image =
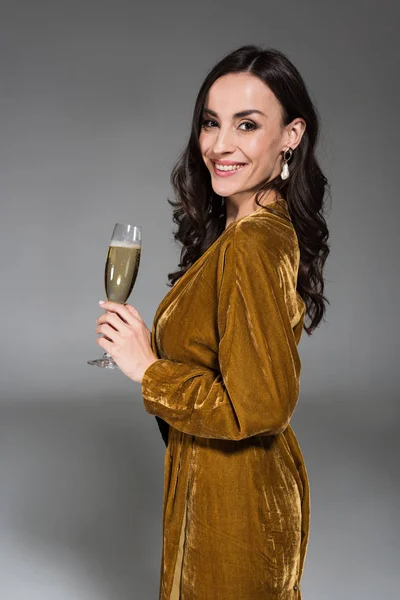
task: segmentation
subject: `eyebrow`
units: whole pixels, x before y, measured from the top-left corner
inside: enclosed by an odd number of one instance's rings
[[[256,109],[247,109],[249,110],[245,110],[235,113],[232,118],[237,118],[249,116],[250,114],[255,113],[262,115],[266,117],[266,115],[260,111]],[[203,113],[207,113],[215,117],[218,117],[218,114],[214,111],[210,109],[205,107],[203,110]]]

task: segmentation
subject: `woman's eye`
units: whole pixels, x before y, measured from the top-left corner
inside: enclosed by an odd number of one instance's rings
[[[251,131],[257,128],[257,126],[253,123],[249,121],[245,121],[240,124],[240,128],[243,125],[247,125],[250,127],[242,130],[245,131]],[[207,120],[203,120],[201,124],[202,129],[203,128],[211,127],[213,126],[209,124],[213,124],[217,123],[213,120],[209,119]]]
[[[210,120],[203,120],[201,124],[201,127],[206,127],[210,126],[207,124],[211,123],[215,123],[215,121],[208,119]]]
[[[250,131],[257,128],[255,124],[251,122],[247,121],[242,123],[241,123],[240,127],[242,125],[248,125],[252,128],[248,129],[243,130],[245,131]]]

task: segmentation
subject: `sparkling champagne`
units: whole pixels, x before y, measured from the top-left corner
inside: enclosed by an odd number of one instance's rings
[[[130,295],[137,277],[139,267],[141,252],[141,245],[137,243],[128,241],[112,241],[110,244],[106,261],[105,272],[105,287],[107,298],[110,301],[122,304],[126,302]]]
[[[116,223],[114,227],[107,255],[104,275],[106,296],[109,301],[122,305],[126,303],[131,293],[137,277],[139,267],[141,252],[141,242],[142,238],[140,226],[120,223]],[[119,370],[119,366],[108,352],[104,352],[104,354],[99,358],[87,361],[88,364],[105,368]],[[111,337],[104,335],[102,336],[111,344],[114,340],[111,333]]]

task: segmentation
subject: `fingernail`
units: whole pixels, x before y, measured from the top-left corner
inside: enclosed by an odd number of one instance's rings
[[[100,300],[99,303],[100,305],[106,303],[104,301]]]

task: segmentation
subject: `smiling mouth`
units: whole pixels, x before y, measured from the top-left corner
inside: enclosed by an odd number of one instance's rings
[[[215,174],[221,177],[232,176],[246,168],[248,165],[247,163],[243,164],[238,163],[234,165],[232,165],[222,166],[222,168],[218,168],[216,163],[213,162],[213,169]]]

